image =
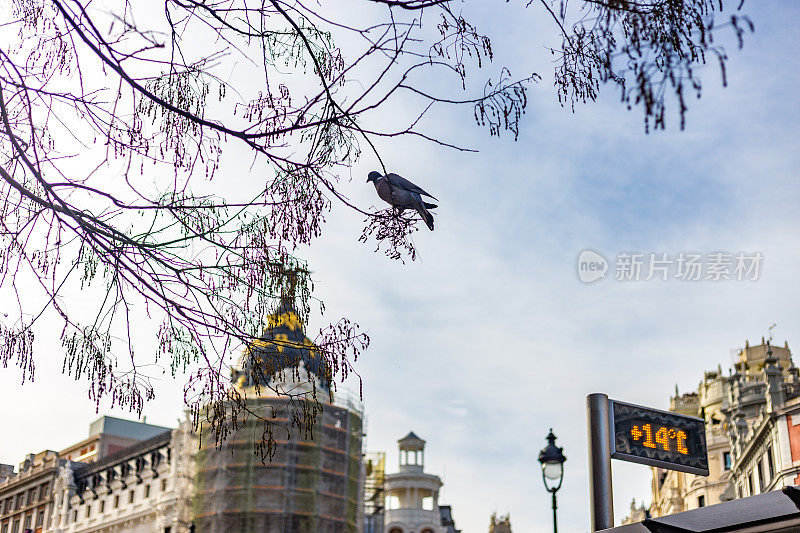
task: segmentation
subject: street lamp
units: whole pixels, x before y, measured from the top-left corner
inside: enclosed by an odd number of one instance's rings
[[[557,533],[556,508],[557,510],[556,493],[560,488],[563,480],[563,464],[567,458],[562,454],[563,448],[555,446],[556,437],[553,433],[551,428],[549,433],[546,438],[548,444],[545,448],[541,450],[538,459],[542,466],[542,474],[545,487],[552,495],[553,523],[554,533]]]

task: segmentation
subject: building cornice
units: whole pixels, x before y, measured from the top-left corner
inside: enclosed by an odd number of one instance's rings
[[[118,452],[109,455],[97,461],[88,464],[80,463],[76,463],[75,470],[75,478],[84,478],[94,474],[99,473],[108,468],[133,459],[144,454],[149,453],[166,446],[171,443],[172,435],[172,430],[168,430],[149,439],[141,441]]]
[[[55,464],[34,473],[29,473],[28,471],[24,471],[15,475],[0,483],[0,495],[1,495],[7,492],[13,492],[29,484],[36,484],[44,478],[54,478],[57,472],[57,465]],[[6,496],[0,496],[1,499]]]

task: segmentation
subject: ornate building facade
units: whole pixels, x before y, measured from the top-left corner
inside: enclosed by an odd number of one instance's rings
[[[800,467],[795,467],[793,462],[800,459],[800,427],[794,430],[792,414],[796,412],[796,420],[800,423],[800,380],[787,343],[784,347],[774,347],[763,339],[760,345],[751,346],[746,341],[744,349],[740,350],[729,376],[724,376],[721,368],[705,373],[697,391],[676,395],[670,399],[670,410],[705,419],[710,474],[706,477],[656,468],[652,469],[652,501],[649,512],[655,518],[776,489],[786,485],[800,482]]]
[[[164,431],[168,428],[106,416],[91,422],[88,438],[70,446],[60,452],[49,450],[27,456],[16,473],[11,465],[0,465],[0,533],[15,533],[52,531],[55,526],[54,487],[66,465],[84,465],[92,463]]]
[[[146,533],[184,533],[190,531],[191,523],[190,498],[192,486],[194,441],[185,423],[181,428],[166,431],[90,463],[66,462],[60,469],[54,488],[54,510],[48,531],[56,533],[105,532]]]
[[[749,496],[800,483],[800,423],[800,372],[791,362],[788,346],[784,348],[771,347],[767,345],[757,373],[748,373],[739,368],[732,378],[731,394],[734,401],[729,413],[730,423],[728,427],[733,461],[730,487],[728,491],[729,498]]]

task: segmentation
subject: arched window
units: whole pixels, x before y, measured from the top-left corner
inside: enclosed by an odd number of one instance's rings
[[[402,529],[395,527],[394,527],[388,532],[391,533],[403,533]],[[432,533],[431,531],[430,533]]]
[[[427,528],[423,530],[422,529],[421,533],[434,533],[432,529]]]

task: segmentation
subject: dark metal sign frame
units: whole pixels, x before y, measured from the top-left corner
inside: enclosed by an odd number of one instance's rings
[[[705,423],[703,419],[608,399],[608,409],[611,458],[705,476],[709,476],[706,440]],[[648,449],[643,446],[632,446],[629,435],[633,422],[643,422],[647,424],[654,424],[667,431],[685,431],[684,438],[677,442],[685,446],[686,453],[673,452],[663,445],[661,450],[656,444]]]

